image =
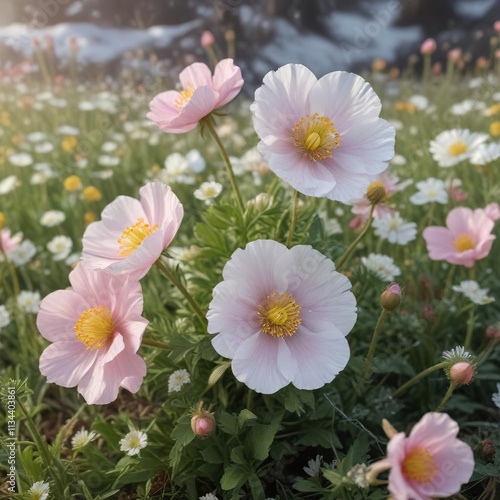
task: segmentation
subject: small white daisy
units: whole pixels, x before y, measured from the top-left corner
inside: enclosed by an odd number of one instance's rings
[[[214,181],[208,182],[203,182],[198,189],[194,191],[194,197],[200,200],[204,201],[208,204],[220,194],[222,190],[222,185]]]
[[[57,133],[68,136],[76,136],[80,133],[79,129],[70,125],[63,125],[59,127],[58,126]]]
[[[83,447],[95,439],[99,435],[94,431],[90,432],[82,427],[81,430],[77,431],[71,440],[72,449],[78,449]]]
[[[54,148],[53,144],[47,141],[43,141],[45,142],[37,143],[34,147],[34,149],[36,153],[43,154],[53,152]]]
[[[107,153],[111,153],[115,151],[117,148],[117,144],[114,142],[109,141],[104,143],[103,143],[101,147],[102,150]]]
[[[45,132],[40,132],[36,131],[36,132],[29,133],[26,137],[27,140],[32,143],[36,143],[41,142],[47,139],[47,134],[43,133]]]
[[[187,152],[185,157],[188,164],[190,170],[196,174],[200,173],[204,171],[206,166],[206,162],[204,158],[198,150],[193,149]]]
[[[211,493],[209,493],[205,495],[199,497],[199,500],[219,500],[218,497]]]
[[[395,154],[393,158],[390,161],[391,164],[400,166],[401,165],[405,165],[407,162],[406,158],[403,156],[399,154]]]
[[[138,430],[133,430],[128,433],[119,442],[121,451],[125,451],[130,456],[139,454],[141,450],[147,446],[147,435],[145,432]]]
[[[417,109],[421,110],[425,110],[428,106],[429,103],[428,98],[422,95],[414,94],[416,95],[411,96],[408,101],[414,105]]]
[[[16,153],[9,156],[8,159],[10,163],[14,166],[19,167],[26,167],[32,164],[33,160],[32,156],[28,153],[20,152],[21,153]]]
[[[64,212],[57,210],[50,210],[43,213],[40,219],[40,225],[47,227],[53,227],[61,223],[65,220],[65,216]]]
[[[97,160],[98,164],[105,167],[113,167],[119,165],[120,161],[120,158],[116,156],[106,155],[100,155]]]
[[[64,235],[58,235],[53,238],[47,245],[48,250],[53,254],[53,260],[58,261],[66,259],[70,253],[72,249],[73,244],[72,239]]]
[[[2,330],[1,329],[6,327],[10,324],[11,320],[10,314],[5,305],[0,305],[0,331]]]
[[[413,222],[405,222],[397,212],[386,214],[380,218],[373,221],[373,227],[374,225],[376,235],[383,239],[385,239],[394,244],[405,245],[416,238],[417,230],[417,225]]]
[[[17,187],[21,185],[20,181],[18,179],[15,175],[10,175],[0,181],[0,195],[3,195],[8,193],[12,191]]]
[[[393,258],[385,255],[371,253],[366,257],[362,257],[361,260],[362,264],[379,277],[382,281],[394,281],[395,277],[400,275],[401,271],[399,267],[395,265]]]
[[[451,114],[457,116],[461,116],[466,114],[474,110],[485,110],[486,106],[485,102],[475,101],[471,99],[467,99],[459,103],[452,105],[450,109]]]
[[[475,165],[484,165],[492,162],[500,158],[500,143],[498,142],[496,143],[482,144],[472,153],[470,158],[470,162]]]
[[[368,466],[365,464],[356,464],[353,468],[348,471],[346,475],[350,479],[359,487],[363,489],[368,489],[369,485],[367,478]]]
[[[431,177],[423,181],[417,182],[416,185],[418,192],[409,197],[411,203],[417,205],[422,205],[433,202],[444,204],[448,203],[448,195],[445,184],[442,180]]]
[[[21,266],[29,262],[36,253],[36,248],[34,244],[30,240],[26,239],[20,243],[16,249],[9,252],[8,257],[16,266]]]
[[[447,350],[443,352],[442,357],[446,360],[455,362],[464,361],[472,361],[473,358],[471,354],[462,346],[455,346],[457,347],[450,349],[452,350]]]
[[[488,139],[488,134],[478,133],[473,133],[466,129],[454,129],[441,132],[430,144],[429,149],[435,161],[442,167],[451,167],[471,157],[477,147]]]
[[[47,500],[50,490],[49,484],[42,481],[36,481],[27,492],[29,496],[29,500]]]
[[[41,300],[40,292],[21,291],[17,298],[17,303],[19,308],[25,312],[34,314],[38,313]]]
[[[497,383],[497,390],[498,392],[493,394],[492,396],[492,400],[497,407],[500,408],[500,383]]]
[[[464,295],[475,304],[482,305],[490,303],[496,299],[487,295],[489,290],[487,289],[481,289],[479,285],[476,281],[472,280],[464,280],[458,285],[453,286],[453,290],[460,293]]]
[[[307,467],[303,467],[303,469],[306,473],[307,474],[312,477],[318,476],[320,471],[321,465],[323,458],[321,455],[317,455],[315,459],[311,459],[308,461],[308,465]]]
[[[179,392],[182,388],[182,386],[190,382],[190,375],[187,370],[181,369],[173,372],[170,376],[168,382],[168,393],[175,392]]]

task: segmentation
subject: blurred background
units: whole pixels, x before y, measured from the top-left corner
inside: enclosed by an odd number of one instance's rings
[[[234,55],[243,72],[249,90],[260,82],[265,72],[290,62],[304,63],[319,76],[337,69],[360,71],[371,66],[374,59],[383,60],[389,67],[406,68],[411,57],[417,71],[420,63],[419,45],[429,36],[437,40],[438,48],[432,59],[445,63],[448,51],[454,48],[462,48],[464,65],[472,65],[480,58],[491,58],[493,53],[490,40],[494,32],[493,23],[500,18],[500,0],[188,0],[1,0],[0,25],[0,46],[2,76],[37,70],[36,50],[44,51],[52,73],[65,76],[73,62],[86,79],[102,76],[138,78],[147,73],[173,79],[185,65],[197,60],[208,61],[207,55],[200,42],[201,33],[208,30],[215,38],[213,48],[219,57]]]

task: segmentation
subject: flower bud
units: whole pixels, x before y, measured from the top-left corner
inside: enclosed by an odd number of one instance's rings
[[[491,439],[486,438],[481,444],[481,446],[480,453],[482,458],[487,462],[491,462],[494,460],[495,452],[495,446]]]
[[[451,366],[449,369],[449,378],[452,383],[459,385],[464,385],[469,383],[473,378],[475,374],[475,370],[473,365],[466,361],[459,361]]]
[[[381,305],[384,310],[389,311],[393,311],[398,307],[401,302],[401,290],[400,286],[396,283],[392,283],[381,295]]]
[[[192,414],[191,423],[191,427],[193,431],[197,436],[201,438],[205,438],[209,436],[214,430],[216,425],[215,420],[213,413],[208,411],[203,408],[203,401],[200,401],[197,406],[196,410],[193,410]]]
[[[451,49],[448,53],[448,59],[453,62],[456,63],[460,62],[460,61],[462,57],[462,50],[459,48],[453,48],[455,49]]]
[[[211,32],[207,30],[208,31],[203,31],[200,42],[202,47],[205,48],[212,46],[215,42],[215,38]]]
[[[370,202],[374,205],[380,203],[384,199],[386,195],[386,191],[384,183],[380,181],[376,181],[371,183],[368,188],[367,193],[367,197]]]
[[[489,325],[486,329],[486,336],[493,339],[500,339],[500,328],[499,326]]]
[[[421,54],[425,55],[429,55],[436,51],[437,47],[436,41],[431,38],[427,38],[421,45],[420,50]]]
[[[495,21],[494,25],[492,26],[494,26],[494,30],[495,30],[497,34],[500,34],[500,20],[496,20],[498,21]]]

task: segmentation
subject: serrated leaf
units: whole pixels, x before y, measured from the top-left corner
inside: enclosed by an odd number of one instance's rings
[[[239,465],[233,464],[235,465],[229,465],[225,470],[220,482],[221,488],[226,491],[241,487],[246,481],[248,477],[248,471]]]
[[[217,420],[218,427],[224,432],[228,434],[236,436],[239,432],[238,425],[238,418],[226,412],[223,412],[218,415]]]
[[[238,424],[241,429],[249,420],[255,420],[259,418],[254,414],[254,413],[247,409],[242,409],[244,410],[241,410],[238,416]]]
[[[358,437],[350,447],[348,452],[345,457],[342,461],[342,470],[345,472],[351,469],[354,465],[365,462],[367,455],[369,446],[369,442],[366,433],[361,433]]]
[[[224,458],[218,447],[215,445],[213,445],[201,451],[201,453],[203,458],[206,462],[213,464],[220,464],[224,463]]]
[[[332,440],[332,432],[328,430],[320,428],[313,428],[311,429],[304,429],[299,440],[295,443],[303,445],[315,447],[320,446],[324,448],[331,448]]]
[[[246,445],[251,455],[258,460],[265,460],[269,455],[269,450],[281,422],[282,412],[274,417],[272,422],[266,425],[262,424],[259,424],[252,427],[249,432],[246,441]]]

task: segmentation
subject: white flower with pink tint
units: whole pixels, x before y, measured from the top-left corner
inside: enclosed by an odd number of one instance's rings
[[[182,90],[171,90],[158,94],[150,103],[150,112],[146,115],[162,131],[170,133],[182,133],[194,129],[200,120],[215,110],[223,106],[235,98],[243,86],[243,81],[240,68],[235,65],[232,59],[224,59],[217,64],[213,76],[208,66],[203,63],[193,63],[182,71],[179,76]]]
[[[223,269],[223,281],[215,287],[208,313],[208,332],[216,335],[212,341],[214,348],[220,355],[232,359],[232,369],[236,378],[255,391],[266,394],[272,394],[291,383],[299,389],[316,389],[332,381],[349,361],[349,347],[345,337],[349,333],[356,321],[356,303],[354,295],[350,292],[351,284],[347,278],[336,271],[333,262],[309,246],[301,245],[290,248],[271,240],[258,240],[248,244],[245,249],[237,249]]]
[[[500,206],[498,203],[494,202],[489,204],[484,208],[484,210],[486,214],[491,220],[495,221],[500,219]]]
[[[18,233],[12,236],[11,230],[7,228],[0,230],[0,252],[7,255],[16,249],[19,245],[22,240],[22,234]]]
[[[446,227],[431,226],[424,229],[423,234],[431,260],[444,260],[452,264],[463,265],[467,267],[473,267],[476,261],[487,257],[491,249],[495,237],[492,233],[494,222],[483,209],[472,210],[466,207],[457,207],[450,211],[446,219]]]
[[[137,392],[146,373],[145,361],[137,354],[148,321],[142,317],[143,299],[140,284],[129,275],[114,275],[105,270],[94,269],[82,261],[69,275],[72,289],[55,291],[42,300],[37,318],[37,326],[43,337],[52,342],[42,353],[39,364],[42,375],[46,376],[48,381],[64,387],[77,387],[88,404],[108,404],[117,398],[119,388],[123,387],[133,393]]]
[[[251,106],[255,130],[260,138],[258,149],[275,174],[303,194],[316,197],[324,197],[346,203],[362,197],[371,181],[370,177],[385,171],[394,153],[395,129],[386,121],[379,118],[381,102],[371,87],[360,75],[339,71],[328,74],[318,80],[310,70],[300,64],[289,64],[267,74],[263,80],[263,85],[255,93],[255,101]]]
[[[472,475],[474,467],[473,453],[469,445],[458,439],[459,425],[446,414],[430,412],[426,414],[413,428],[408,437],[402,432],[395,435],[389,442],[387,448],[387,458],[391,465],[391,470],[389,476],[389,490],[394,499],[401,500],[430,500],[436,497],[448,497],[459,492],[462,484],[467,483]]]
[[[90,224],[83,235],[83,247],[82,256],[83,260],[98,268],[105,268],[114,273],[133,272],[138,279],[143,277],[173,239],[179,227],[183,217],[183,207],[179,200],[169,187],[159,181],[147,184],[140,189],[140,200],[121,195],[103,209],[102,220]]]

